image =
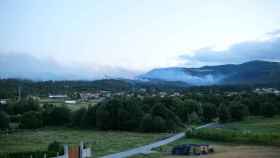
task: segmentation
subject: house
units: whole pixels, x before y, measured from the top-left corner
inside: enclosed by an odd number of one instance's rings
[[[49,94],[49,98],[54,99],[64,99],[68,97],[67,95],[63,94],[59,94],[53,95],[55,94]]]
[[[76,100],[65,100],[65,103],[68,104],[76,104],[77,103]]]

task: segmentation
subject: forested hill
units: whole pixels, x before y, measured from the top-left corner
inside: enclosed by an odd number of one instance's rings
[[[185,68],[181,67],[169,68],[155,69],[138,77],[141,79],[152,80],[175,81],[179,81],[184,82],[190,85],[241,85],[268,84],[272,85],[273,84],[280,84],[280,62],[256,61],[251,61],[241,64],[233,64],[213,66],[206,66],[199,68]]]

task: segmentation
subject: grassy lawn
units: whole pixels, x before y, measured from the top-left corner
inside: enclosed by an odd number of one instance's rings
[[[93,150],[95,155],[99,156],[107,154],[113,153],[124,150],[130,148],[140,146],[152,142],[161,138],[167,134],[151,134],[128,132],[107,132],[101,131],[87,130],[83,130],[64,128],[44,128],[46,129],[32,130],[27,130],[14,133],[6,135],[0,135],[0,152],[22,151],[45,150],[50,142],[55,140],[72,145],[77,144],[81,141],[87,142],[91,142],[91,146]]]
[[[215,152],[211,154],[202,156],[202,157],[207,158],[279,158],[280,156],[280,148],[278,147],[265,146],[243,145],[238,144],[222,143],[218,143],[216,142],[197,139],[189,139],[186,138],[179,140],[169,145],[166,145],[162,147],[155,149],[156,152],[148,155],[139,155],[131,157],[133,158],[183,158],[181,157],[196,158],[201,156],[175,156],[170,154],[173,147],[180,144],[190,144],[188,143],[204,144],[206,143],[211,145],[214,148]]]
[[[226,142],[221,142],[213,141],[198,139],[184,138],[168,145],[163,146],[154,150],[157,152],[147,155],[137,155],[132,158],[180,158],[185,156],[174,156],[170,154],[173,147],[180,144],[188,144],[192,143],[197,144],[209,144],[214,147],[215,153],[204,156],[202,157],[207,158],[280,158],[280,147],[259,145],[252,145],[254,144],[247,145],[229,142],[225,143]],[[251,117],[241,122],[227,123],[222,126],[218,128],[240,132],[245,132],[265,134],[270,134],[272,133],[278,135],[280,132],[280,117],[278,116],[273,118]],[[195,158],[199,156],[186,156],[191,158]],[[211,130],[213,129],[208,129]]]
[[[276,116],[278,117],[269,118],[255,117],[250,117],[244,121],[231,123],[224,124],[224,128],[228,129],[237,130],[248,131],[260,133],[280,133],[280,116]]]

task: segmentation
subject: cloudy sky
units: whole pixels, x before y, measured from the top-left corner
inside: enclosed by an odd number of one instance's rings
[[[239,63],[255,59],[280,60],[280,36],[280,0],[164,0],[84,0],[80,1],[72,0],[49,0],[45,1],[31,0],[0,0],[0,7],[0,62],[1,70],[0,75],[8,77],[14,74],[27,76],[38,71],[49,73],[63,71],[67,67],[67,74],[82,76],[86,78],[99,78],[106,75],[119,77],[135,75],[157,67],[184,66],[188,67],[229,63]],[[42,68],[38,68],[39,64]]]

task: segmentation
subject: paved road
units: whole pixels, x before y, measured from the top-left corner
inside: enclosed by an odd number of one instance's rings
[[[121,152],[104,156],[100,158],[124,158],[135,155],[140,154],[144,154],[151,153],[153,148],[156,148],[160,146],[168,144],[177,140],[184,137],[185,136],[185,132],[181,132],[163,140],[158,141],[150,144],[135,148],[131,149]],[[215,123],[211,123],[201,126],[200,126],[195,129],[199,129],[207,127],[212,125]]]

